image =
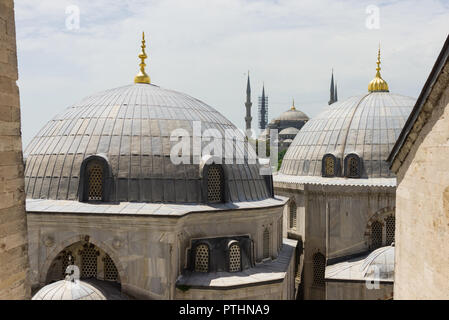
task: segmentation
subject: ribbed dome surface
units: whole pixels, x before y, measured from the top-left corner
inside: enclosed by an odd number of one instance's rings
[[[93,286],[85,282],[77,280],[76,281],[66,280],[61,280],[45,286],[41,289],[33,296],[32,300],[106,300],[106,299],[102,292]]]
[[[171,131],[181,128],[193,136],[193,126],[195,122],[201,123],[201,136],[206,129],[216,129],[225,138],[225,129],[236,129],[234,125],[213,108],[200,101],[185,94],[146,84],[134,84],[95,94],[70,107],[47,123],[31,142],[24,152],[26,163],[25,177],[27,198],[73,200],[78,199],[78,190],[80,178],[80,167],[84,159],[91,155],[101,155],[108,160],[112,173],[114,187],[110,199],[114,201],[125,201],[195,203],[200,202],[202,198],[202,181],[198,164],[188,164],[174,165],[170,159],[170,148],[180,141],[170,142]],[[270,196],[264,179],[259,173],[259,165],[249,164],[245,159],[244,164],[225,164],[223,151],[223,164],[229,188],[228,192],[231,201],[241,201],[262,199]],[[243,150],[230,139],[227,144],[236,145],[237,158],[243,158]],[[243,135],[239,134],[237,140],[244,141]],[[211,141],[203,142],[201,150]],[[192,154],[192,140],[190,140],[190,149]]]
[[[415,99],[400,95],[384,92],[375,92],[364,95],[352,97],[344,101],[335,103],[328,107],[317,116],[307,122],[297,135],[284,157],[280,173],[285,175],[308,176],[322,176],[322,159],[325,154],[332,153],[343,163],[343,159],[350,153],[357,153],[363,162],[363,168],[362,177],[393,177],[386,160],[398,137],[415,103]]]

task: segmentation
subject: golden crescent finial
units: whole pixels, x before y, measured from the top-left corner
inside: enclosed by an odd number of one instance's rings
[[[295,102],[293,97],[293,100],[291,110],[296,110],[295,106]]]
[[[378,53],[377,57],[377,61],[376,63],[377,65],[375,78],[369,83],[368,87],[368,91],[371,92],[389,92],[389,88],[387,82],[383,79],[382,78],[380,72],[381,68],[380,66],[381,62],[381,58],[380,43],[379,44]]]
[[[146,46],[145,35],[143,31],[142,36],[142,43],[141,48],[142,50],[138,57],[141,59],[140,67],[140,71],[139,72],[134,79],[134,82],[137,83],[150,84],[151,82],[149,75],[146,73],[145,69],[146,65],[145,61],[148,57],[145,51]]]

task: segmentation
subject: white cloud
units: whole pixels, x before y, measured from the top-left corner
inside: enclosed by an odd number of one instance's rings
[[[330,70],[334,67],[339,89],[340,100],[352,95],[366,92],[368,83],[374,75],[377,45],[382,42],[382,75],[388,81],[391,91],[416,97],[427,77],[449,29],[449,8],[444,2],[436,1],[384,1],[304,1],[286,0],[274,1],[206,0],[187,1],[179,0],[147,1],[141,0],[111,1],[17,0],[16,8],[24,145],[54,115],[83,97],[98,91],[131,83],[137,70],[140,33],[144,29],[149,38],[150,74],[154,83],[192,95],[215,107],[239,127],[244,126],[245,72],[251,70],[253,93],[253,118],[256,119],[256,100],[264,80],[270,100],[270,118],[288,109],[294,96],[297,106],[311,116],[316,115],[326,104],[328,97]],[[81,30],[71,31],[65,29],[65,7],[72,4],[79,5],[81,13]],[[370,30],[365,27],[366,7],[371,4],[380,6],[380,30]]]

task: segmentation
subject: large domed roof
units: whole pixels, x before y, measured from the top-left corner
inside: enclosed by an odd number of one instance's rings
[[[285,175],[306,176],[322,176],[322,160],[324,155],[330,153],[342,160],[350,153],[356,153],[361,159],[363,163],[362,177],[393,177],[386,160],[402,129],[415,103],[415,99],[393,93],[376,91],[363,95],[352,97],[344,101],[332,104],[317,116],[308,121],[299,132],[288,150],[283,160],[280,173]]]
[[[170,142],[171,131],[179,128],[183,129],[191,136],[203,136],[206,129],[213,129],[224,137],[226,129],[237,129],[234,125],[216,110],[204,103],[185,94],[148,84],[137,83],[95,94],[70,107],[47,123],[31,142],[25,150],[26,166],[25,177],[27,198],[73,200],[78,199],[80,171],[83,160],[92,155],[97,155],[107,160],[112,173],[111,201],[126,201],[196,203],[202,200],[200,164],[188,164],[174,165],[170,159],[170,151],[172,146],[180,142]],[[269,198],[269,191],[264,179],[259,173],[259,164],[248,164],[247,158],[240,164],[226,164],[223,151],[222,161],[226,176],[230,201],[242,201]],[[235,146],[237,158],[243,159],[243,150],[231,139],[226,139],[222,145],[230,144]],[[201,131],[196,133],[193,126],[201,124]],[[239,132],[236,141],[244,141],[244,136]],[[201,151],[211,141],[202,141]],[[191,155],[189,163],[194,163]],[[192,138],[190,138],[191,148],[192,153]]]

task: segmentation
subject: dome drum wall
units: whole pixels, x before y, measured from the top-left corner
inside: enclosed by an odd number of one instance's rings
[[[225,174],[225,185],[226,201],[242,201],[268,199],[270,191],[264,177],[259,173],[260,165],[249,163],[244,148],[244,137],[231,122],[214,109],[200,101],[187,95],[148,84],[135,84],[106,91],[90,96],[54,118],[40,131],[25,150],[26,163],[25,178],[27,198],[40,199],[71,200],[85,199],[86,195],[84,162],[90,157],[105,160],[110,171],[105,172],[105,201],[196,203],[205,202],[204,178],[201,174],[200,164],[195,164],[192,154],[187,158],[191,162],[175,165],[170,158],[171,150],[180,141],[171,141],[171,135],[174,130],[181,129],[188,133],[190,145],[195,150],[193,139],[202,138],[199,146],[203,151],[210,142],[210,137],[205,137],[205,131],[217,132],[223,137],[220,141],[224,149],[228,146],[235,147],[235,157],[242,162],[227,164],[225,157],[221,156],[222,167]],[[238,135],[234,138],[228,138],[226,134],[227,130],[234,130]],[[195,132],[195,126],[200,123],[201,132]]]

